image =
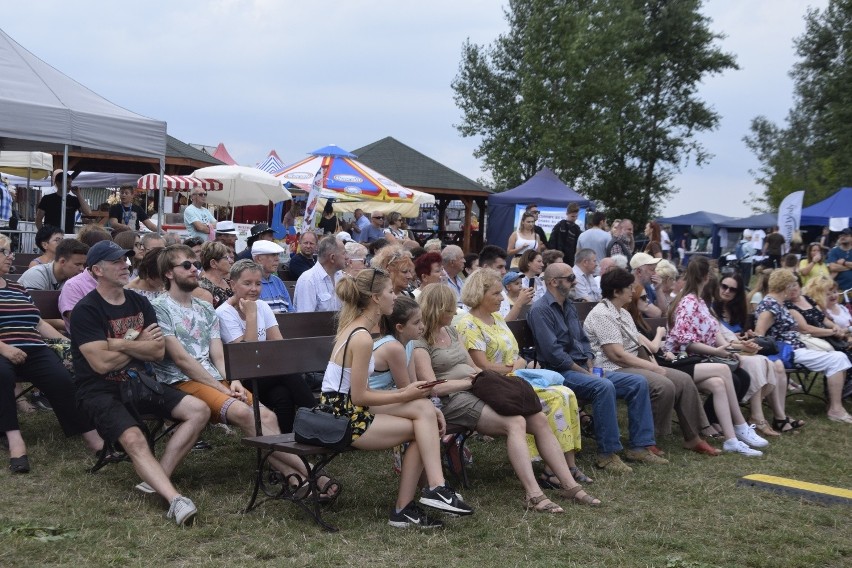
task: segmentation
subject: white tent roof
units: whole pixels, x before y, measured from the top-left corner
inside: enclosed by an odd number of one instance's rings
[[[144,117],[113,104],[49,65],[28,51],[0,29],[0,146],[1,150],[27,150],[62,151],[65,143],[75,149],[148,157],[163,157],[166,150],[166,123]]]
[[[43,152],[26,152],[0,151],[0,172],[18,176],[26,177],[29,172],[29,178],[36,179],[42,179],[49,176],[53,170],[53,156]]]

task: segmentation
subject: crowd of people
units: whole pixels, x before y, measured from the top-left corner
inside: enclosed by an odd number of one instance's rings
[[[798,265],[761,274],[750,295],[739,272],[719,271],[702,255],[682,267],[670,261],[674,245],[656,222],[646,225],[647,248],[634,251],[633,221],[593,213],[582,231],[573,204],[548,237],[537,224],[538,208],[530,204],[505,249],[492,243],[467,256],[460,247],[431,240],[422,246],[405,231],[398,213],[360,215],[346,232],[332,213],[320,219],[321,231],[304,231],[292,256],[276,242],[268,224],[252,227],[245,252],[236,255],[234,223],[215,220],[205,206],[203,190],[194,190],[186,224],[191,236],[181,243],[175,235],[136,231],[147,221],[124,192],[114,220],[126,229],[112,235],[96,225],[85,226],[73,239],[47,224],[36,235],[40,254],[16,283],[5,278],[15,258],[8,239],[0,234],[0,419],[14,474],[31,469],[16,405],[17,382],[31,381],[49,401],[66,436],[81,435],[90,452],[122,451],[129,456],[141,480],[136,489],[166,498],[169,516],[182,526],[195,519],[197,507],[170,480],[208,423],[230,425],[253,436],[252,397],[259,397],[264,435],[292,432],[296,408],[313,406],[316,397],[303,374],[264,382],[258,393],[225,372],[223,343],[281,340],[278,313],[337,311],[337,337],[319,388],[321,401],[352,423],[352,446],[366,451],[403,447],[398,494],[387,521],[394,527],[434,528],[443,524],[422,507],[465,516],[475,511],[443,478],[440,444],[455,463],[468,458],[455,450],[447,425],[506,439],[508,459],[523,489],[525,508],[548,515],[566,512],[551,496],[586,506],[603,505],[582,487],[595,481],[574,458],[582,449],[581,431],[595,439],[594,467],[615,474],[629,474],[636,465],[668,465],[665,447],[676,414],[683,447],[705,458],[727,453],[757,458],[770,449],[771,438],[799,431],[806,422],[786,414],[787,369],[794,365],[825,374],[828,420],[852,425],[842,401],[850,395],[850,313],[837,294],[851,277],[852,231],[844,232],[831,252],[809,248]],[[507,411],[479,387],[492,373],[529,384],[541,407],[530,412]],[[275,452],[269,462],[295,493],[310,491],[304,464],[290,454]],[[151,452],[141,415],[156,414],[177,424],[158,460]],[[61,320],[43,321],[27,290],[57,290]],[[329,472],[320,473],[319,501],[334,501],[343,487]],[[534,344],[519,345],[507,322],[524,319]],[[625,402],[629,430],[621,437],[617,400]],[[763,402],[772,410],[771,420],[764,415]]]

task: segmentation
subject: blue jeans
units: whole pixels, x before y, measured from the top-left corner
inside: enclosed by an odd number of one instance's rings
[[[562,372],[565,379],[564,386],[571,388],[579,399],[592,401],[594,424],[599,454],[607,455],[622,450],[616,410],[616,398],[623,398],[628,405],[629,438],[630,448],[640,448],[655,445],[654,424],[647,381],[641,375],[608,371],[603,378],[588,374],[574,371]]]

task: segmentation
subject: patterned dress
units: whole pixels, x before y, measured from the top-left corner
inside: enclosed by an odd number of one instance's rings
[[[496,322],[490,326],[478,318],[468,313],[459,318],[455,325],[461,342],[467,350],[483,351],[490,362],[512,366],[519,355],[519,348],[514,336],[499,313],[494,312],[492,316]],[[534,387],[542,405],[543,411],[558,441],[563,452],[579,451],[581,447],[579,415],[576,397],[571,389],[561,386]],[[533,435],[527,435],[528,448],[533,459],[540,459]]]

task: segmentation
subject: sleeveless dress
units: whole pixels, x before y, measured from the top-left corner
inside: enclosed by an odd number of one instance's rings
[[[367,429],[374,419],[374,415],[368,411],[367,407],[355,405],[351,402],[349,390],[350,386],[351,368],[344,368],[333,360],[345,344],[344,342],[332,355],[325,371],[322,384],[322,392],[320,398],[320,404],[332,406],[334,416],[347,416],[352,426],[352,441],[357,440]],[[374,360],[371,354],[368,370],[369,376],[375,371]],[[358,328],[351,333],[350,337],[362,330],[369,333],[365,328]]]

